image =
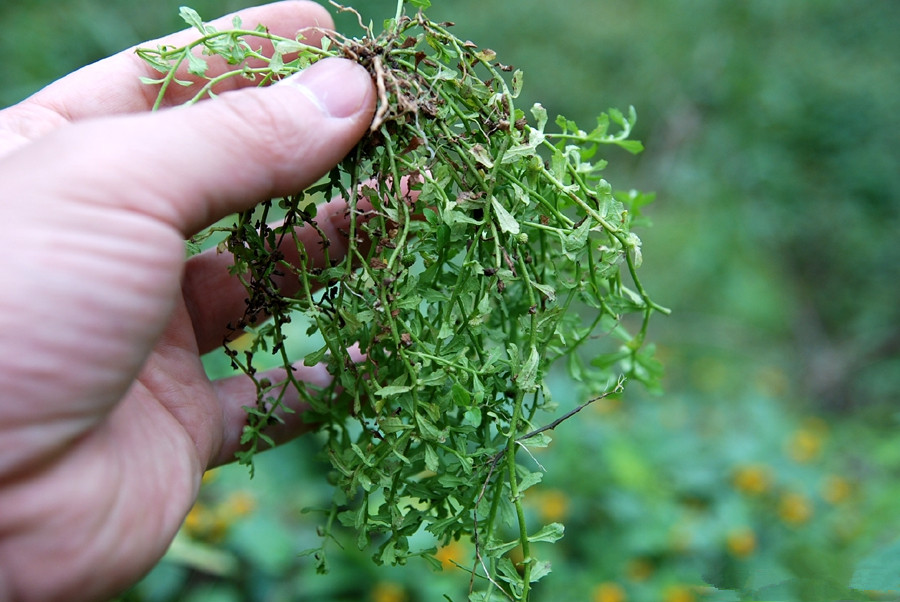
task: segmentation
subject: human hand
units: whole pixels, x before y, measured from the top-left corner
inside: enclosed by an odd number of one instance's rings
[[[366,129],[374,113],[375,93],[366,70],[346,60],[326,59],[286,82],[265,89],[219,90],[219,98],[190,107],[147,113],[155,92],[137,79],[152,74],[133,52],[127,51],[68,76],[20,104],[0,112],[0,233],[5,251],[0,266],[0,600],[103,599],[133,584],[162,556],[195,499],[204,470],[232,459],[246,418],[242,406],[255,401],[255,390],[245,377],[209,382],[199,357],[222,343],[228,323],[243,315],[245,290],[227,271],[229,257],[208,252],[185,262],[183,240],[215,221],[265,199],[302,190],[323,175],[349,151]],[[290,36],[302,28],[333,26],[322,7],[310,2],[281,2],[241,12],[245,24],[267,23],[273,33]],[[318,226],[336,234],[346,209],[339,200],[319,209]],[[304,428],[298,411],[272,434],[277,440],[296,435]],[[298,365],[298,379],[322,383],[328,376],[321,370]],[[165,43],[183,43],[190,31],[165,39]],[[241,78],[229,78],[228,86],[247,82]],[[227,28],[230,17],[215,25]]]

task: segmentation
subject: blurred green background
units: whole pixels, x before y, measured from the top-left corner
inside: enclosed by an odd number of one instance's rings
[[[648,149],[638,157],[612,151],[607,177],[616,188],[655,191],[659,200],[647,210],[654,227],[644,229],[644,282],[657,300],[675,310],[671,317],[657,319],[650,332],[666,365],[665,394],[653,397],[633,386],[622,398],[593,408],[557,430],[555,443],[538,457],[548,474],[527,500],[533,516],[567,523],[567,537],[542,553],[553,559],[553,574],[535,589],[535,600],[597,602],[727,600],[899,600],[900,583],[900,441],[896,441],[900,362],[900,3],[887,1],[771,0],[728,2],[693,0],[570,0],[562,4],[533,0],[434,0],[431,18],[456,21],[457,35],[498,51],[498,58],[525,71],[524,107],[534,101],[589,126],[599,110],[635,105],[639,118],[636,135]],[[317,515],[301,510],[322,505],[330,494],[313,436],[261,457],[254,481],[238,468],[214,471],[170,554],[126,599],[145,601],[305,600],[399,602],[464,599],[468,578],[450,562],[467,558],[467,542],[438,552],[448,569],[436,574],[420,562],[397,568],[376,567],[347,539],[344,552],[332,547],[330,575],[314,576],[311,560],[297,553],[317,545]],[[0,107],[11,104],[73,69],[148,39],[182,28],[175,0],[5,0],[0,5]],[[209,19],[253,2],[196,0],[190,4]],[[365,0],[358,8],[376,23],[393,14],[393,0]],[[338,29],[355,36],[355,19],[342,14]],[[562,410],[581,400],[560,394]]]

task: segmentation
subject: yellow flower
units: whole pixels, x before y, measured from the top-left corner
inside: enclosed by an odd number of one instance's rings
[[[593,403],[591,405],[594,411],[601,415],[605,415],[614,413],[621,409],[622,405],[622,399],[618,397],[604,397],[606,398],[599,399]]]
[[[827,427],[823,420],[817,419],[811,419],[806,421],[805,425],[794,432],[788,441],[787,446],[787,453],[793,460],[799,463],[809,463],[819,458],[822,453],[825,437],[827,433]]]
[[[746,464],[737,468],[734,472],[732,482],[735,488],[740,492],[750,495],[759,495],[768,491],[771,485],[771,477],[769,467],[759,464]]]
[[[651,577],[655,569],[653,563],[649,560],[645,558],[634,558],[629,561],[626,567],[626,574],[631,581],[637,582],[641,582],[645,581]]]
[[[593,590],[591,602],[625,602],[627,599],[626,591],[618,584],[613,582],[606,582],[598,584]]]
[[[778,507],[778,514],[782,521],[787,524],[795,526],[803,524],[809,521],[813,514],[813,507],[811,501],[804,494],[793,492],[789,492],[781,496]]]
[[[245,516],[253,512],[256,507],[256,499],[252,494],[246,491],[235,491],[228,496],[219,509],[225,517],[234,518]]]
[[[848,500],[853,492],[853,486],[846,478],[836,475],[828,475],[825,480],[822,494],[825,501],[833,505],[839,504]]]
[[[184,521],[183,527],[189,535],[196,537],[202,536],[207,530],[212,521],[212,513],[203,503],[197,502],[190,510]]]
[[[212,469],[203,473],[201,483],[202,481],[202,485],[207,485],[212,482],[217,478],[218,474],[218,469]]]
[[[213,541],[221,539],[226,533],[230,523],[226,518],[222,516],[218,508],[212,508],[201,502],[197,502],[191,509],[185,519],[183,526],[187,534],[197,539],[201,539],[209,541]]]
[[[371,593],[371,598],[372,602],[406,602],[408,597],[404,589],[399,584],[388,582],[380,582],[375,585]]]
[[[745,558],[751,555],[755,552],[757,545],[756,535],[753,530],[744,527],[730,531],[726,537],[726,546],[730,554],[737,558]]]
[[[451,541],[450,543],[438,549],[434,556],[441,564],[443,570],[455,569],[462,563],[467,553],[465,546],[460,541]]]
[[[547,522],[559,522],[565,519],[568,513],[569,505],[569,499],[563,491],[555,490],[549,490],[541,494],[537,500],[539,512],[543,520]]]
[[[694,602],[696,598],[690,588],[682,585],[670,585],[665,589],[663,599],[664,602]]]

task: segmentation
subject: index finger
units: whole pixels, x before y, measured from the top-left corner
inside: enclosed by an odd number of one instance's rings
[[[50,85],[7,111],[15,114],[3,116],[25,137],[32,139],[64,123],[106,115],[137,112],[149,110],[156,100],[157,88],[141,83],[140,77],[158,77],[159,73],[146,64],[131,48],[79,70]],[[232,20],[237,15],[249,30],[263,23],[271,34],[291,38],[302,30],[307,43],[318,44],[321,38],[320,31],[333,28],[333,21],[325,8],[315,2],[300,0],[289,0],[246,9],[213,21],[209,24],[220,30],[232,28]],[[159,45],[182,46],[199,37],[197,30],[185,30],[157,40],[144,43],[138,47],[154,48]],[[180,104],[194,95],[194,89],[174,86],[166,104]],[[229,66],[221,56],[205,57],[209,66],[208,75],[213,76],[234,68]],[[217,92],[255,84],[246,78],[237,77],[226,80]],[[250,41],[254,47],[261,47],[264,54],[272,52],[272,43],[262,37]]]

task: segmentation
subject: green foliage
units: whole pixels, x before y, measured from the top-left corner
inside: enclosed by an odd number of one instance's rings
[[[453,20],[459,38],[488,41],[501,57],[528,72],[516,106],[541,102],[551,116],[561,113],[591,128],[599,106],[635,104],[641,114],[636,133],[648,146],[636,159],[610,148],[605,176],[618,184],[617,199],[636,181],[655,190],[665,202],[648,208],[632,225],[655,224],[640,235],[650,256],[641,276],[676,309],[676,318],[653,321],[652,336],[666,365],[666,398],[642,401],[629,389],[629,402],[611,414],[603,401],[567,424],[548,455],[529,448],[547,472],[524,499],[528,520],[566,523],[566,536],[536,553],[552,562],[553,573],[534,587],[535,600],[586,600],[623,590],[629,602],[672,600],[896,600],[869,578],[883,574],[898,527],[896,392],[900,383],[895,337],[900,281],[897,240],[900,191],[896,131],[900,130],[900,63],[896,49],[897,3],[789,0],[747,3],[694,2],[689,0],[572,0],[568,2],[454,0],[434,3],[428,13],[435,21]],[[440,548],[445,570],[435,574],[423,563],[376,567],[350,545],[329,557],[330,576],[316,580],[313,558],[295,551],[315,547],[319,516],[300,509],[330,506],[332,494],[323,465],[310,460],[323,439],[306,438],[262,456],[250,492],[259,498],[255,513],[233,519],[224,534],[186,527],[181,536],[193,546],[176,545],[132,597],[143,602],[195,599],[378,601],[465,599],[467,579],[452,564],[464,541]],[[0,104],[9,104],[79,66],[180,27],[176,0],[149,3],[136,0],[10,0],[0,6],[3,23]],[[822,458],[800,465],[784,454],[799,410],[818,413],[821,408],[856,408],[830,417]],[[203,490],[197,514],[219,516],[233,492],[248,489],[245,471],[226,468]],[[778,516],[778,494],[789,486],[800,489],[815,509],[807,523],[789,528]],[[733,487],[734,471],[747,463],[768,466],[770,493],[751,497]],[[729,531],[745,526],[756,534],[756,551],[737,559],[726,548]],[[284,343],[290,357],[303,357],[323,345],[306,337],[299,321]],[[254,0],[192,0],[201,15],[216,15],[259,2]],[[577,406],[581,398],[566,375],[550,384],[561,410]],[[368,0],[358,6],[364,21],[378,23],[393,10],[393,0]],[[838,475],[851,483],[853,495],[836,506],[825,499],[823,487]],[[216,354],[204,358],[213,377],[227,373],[228,359]],[[354,31],[356,16],[336,14],[337,31]],[[421,550],[436,545],[427,533],[414,538],[410,546]],[[588,340],[583,347],[588,359],[607,353]],[[333,535],[354,542],[356,534],[336,523]]]
[[[656,388],[661,374],[645,339],[652,312],[669,312],[652,301],[636,275],[642,262],[641,241],[630,229],[647,195],[616,195],[600,173],[606,162],[593,159],[601,147],[613,145],[636,154],[642,145],[628,138],[636,119],[635,110],[603,113],[589,132],[562,116],[555,120],[560,131],[549,131],[547,110],[535,103],[527,113],[516,106],[524,75],[497,61],[496,52],[464,42],[420,12],[409,17],[399,1],[397,15],[378,36],[367,27],[359,40],[332,33],[322,48],[273,36],[262,27],[216,31],[185,7],[180,16],[201,35],[188,46],[138,49],[138,54],[161,75],[143,82],[159,87],[157,108],[171,85],[192,85],[176,75],[183,68],[202,81],[189,104],[212,95],[214,86],[228,77],[246,77],[262,86],[304,68],[325,56],[345,56],[368,68],[377,85],[380,100],[368,137],[326,178],[307,191],[265,203],[202,235],[225,234],[221,247],[234,255],[233,273],[244,281],[248,296],[245,317],[231,327],[235,333],[253,331],[254,341],[242,352],[225,343],[232,366],[253,378],[259,397],[249,412],[238,460],[252,467],[255,453],[272,445],[265,428],[277,421],[284,397],[296,390],[311,408],[304,417],[326,436],[322,455],[330,462],[336,490],[332,506],[325,514],[322,546],[312,551],[320,571],[327,570],[327,545],[337,524],[357,530],[359,547],[376,546],[375,563],[400,564],[430,551],[412,549],[409,539],[424,530],[442,544],[465,538],[474,541],[473,586],[525,601],[534,582],[550,572],[550,565],[531,554],[532,546],[562,538],[562,524],[530,525],[523,510],[524,492],[542,478],[516,458],[587,404],[619,391],[628,378]],[[289,325],[301,315],[308,325],[306,336],[320,336],[323,345],[305,357],[307,366],[325,362],[334,381],[320,389],[296,380],[284,345]],[[556,408],[544,376],[561,358],[592,397],[584,405],[541,427],[538,421]],[[345,257],[331,257],[330,242],[317,223],[316,198],[347,198],[349,215]],[[320,234],[324,261],[318,263],[296,233],[303,226]],[[598,336],[609,342],[607,352],[587,367],[581,353],[585,342]],[[234,70],[208,78],[205,56],[224,56]],[[283,381],[260,375],[273,356],[285,368]],[[276,54],[265,58],[246,38],[270,38]],[[296,293],[277,287],[284,277],[300,282]],[[300,256],[299,266],[284,260],[287,245]],[[521,548],[522,559],[514,563],[508,554]],[[249,67],[249,58],[262,61],[262,67]]]

